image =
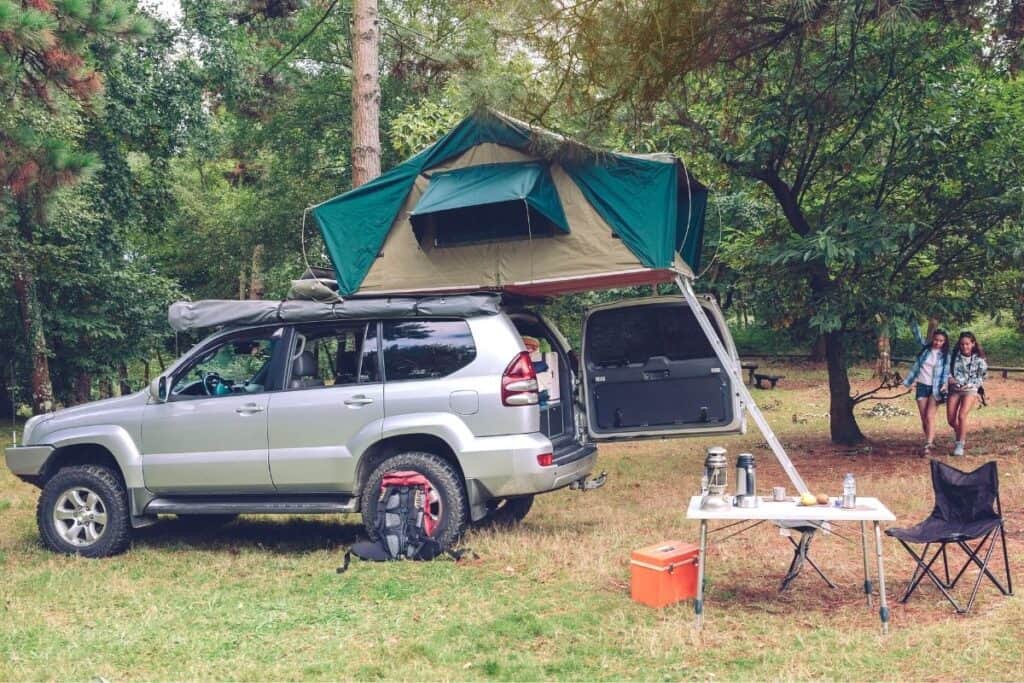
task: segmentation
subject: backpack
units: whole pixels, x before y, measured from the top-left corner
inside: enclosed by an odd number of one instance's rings
[[[444,553],[458,560],[462,555],[443,546],[431,536],[436,527],[436,521],[426,513],[426,507],[433,489],[428,479],[422,474],[412,471],[399,471],[386,474],[383,478],[373,523],[378,541],[358,541],[346,553],[342,567],[338,567],[338,574],[348,569],[351,555],[371,561],[418,560],[431,560]]]

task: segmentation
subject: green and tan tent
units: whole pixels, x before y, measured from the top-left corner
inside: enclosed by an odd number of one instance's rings
[[[366,185],[319,204],[312,211],[336,271],[342,296],[478,290],[503,290],[530,295],[543,295],[669,281],[677,272],[689,276],[699,266],[707,192],[677,157],[669,154],[639,155],[601,152],[490,110],[481,110],[468,117],[436,143]]]

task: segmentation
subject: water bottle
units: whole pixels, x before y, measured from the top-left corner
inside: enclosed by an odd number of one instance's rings
[[[856,507],[856,484],[854,476],[852,473],[846,473],[843,483],[843,491],[842,508],[848,509],[852,509]]]

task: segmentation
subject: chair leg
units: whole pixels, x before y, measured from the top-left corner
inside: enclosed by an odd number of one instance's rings
[[[990,541],[983,563],[979,563],[980,569],[979,573],[972,590],[964,613],[969,612],[975,600],[979,588],[983,579],[986,575],[999,587],[1002,593],[1002,588],[988,570],[987,566],[995,546],[994,537],[991,543]],[[965,552],[969,552],[971,559],[978,563],[975,553],[970,553],[966,543],[962,543],[958,544],[965,548]],[[992,535],[991,532],[985,536],[987,538]]]
[[[975,563],[979,568],[979,582],[981,576],[987,576],[992,583],[998,588],[1003,595],[1010,595],[1011,592],[1008,587],[1004,587],[988,568],[989,558],[996,544],[996,537],[993,531],[986,535],[981,544],[972,549],[966,542],[959,542],[959,544],[968,557],[967,563],[965,567]],[[989,548],[984,561],[978,559],[977,554],[980,551],[985,540],[989,540]],[[1009,568],[1007,563],[1006,568],[1007,576],[1009,580]],[[1005,555],[1005,544],[1004,546],[1004,557]]]
[[[1006,573],[1007,585],[1006,595],[1013,595],[1012,586],[1012,581],[1008,557],[1008,552],[1005,537],[1005,527],[1001,523],[999,528],[1001,539],[1002,549],[1004,557],[1004,565]]]
[[[930,567],[945,549],[945,544],[935,551],[931,559],[926,563],[922,556],[918,556],[908,544],[901,539],[897,539],[905,549],[917,563],[921,570],[920,575],[915,571],[916,579],[910,583],[900,600],[901,603],[905,603],[924,577],[928,576],[931,580],[939,589],[947,600],[952,604],[957,612],[962,612],[961,608],[950,593],[942,580]]]
[[[991,531],[984,536],[976,546],[972,549],[967,541],[957,541],[958,546],[963,550],[966,556],[966,560],[950,584],[947,584],[950,589],[954,588],[967,569],[973,564],[977,564],[976,554],[983,548],[984,544],[989,538],[993,532]]]

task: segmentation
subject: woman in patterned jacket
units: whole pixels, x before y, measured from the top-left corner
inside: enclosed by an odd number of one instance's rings
[[[987,364],[984,352],[973,333],[965,330],[960,336],[950,361],[949,396],[947,407],[947,419],[950,426],[954,429],[956,441],[952,456],[964,456],[965,442],[969,413],[979,401],[979,394],[987,372]]]

